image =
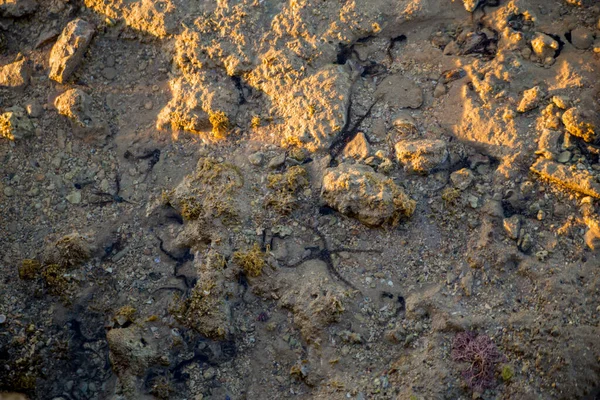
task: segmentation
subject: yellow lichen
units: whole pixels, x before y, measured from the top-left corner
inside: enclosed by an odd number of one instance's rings
[[[36,278],[40,272],[41,266],[40,262],[34,259],[24,259],[21,266],[19,269],[19,275],[20,279],[27,280],[32,280]]]
[[[297,201],[297,195],[299,190],[308,186],[308,174],[304,168],[300,166],[293,166],[284,173],[278,174],[269,174],[267,177],[267,187],[273,191],[265,198],[265,206],[274,208],[279,214],[288,214],[295,208]]]
[[[212,133],[214,138],[219,140],[226,138],[230,131],[230,122],[227,114],[222,111],[218,111],[214,112],[209,112],[209,120],[212,126]]]
[[[251,250],[245,251],[238,251],[233,254],[233,258],[234,262],[238,264],[242,269],[246,275],[252,277],[256,277],[260,275],[266,263],[265,258],[265,253],[262,252],[259,245],[255,243]]]

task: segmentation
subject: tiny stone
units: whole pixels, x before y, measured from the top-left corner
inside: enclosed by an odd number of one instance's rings
[[[285,163],[285,157],[286,157],[285,153],[281,153],[283,154],[277,155],[271,159],[268,165],[269,168],[273,169],[277,168],[281,166]]]
[[[151,101],[147,101],[144,105],[145,109],[148,110],[152,110],[153,108],[153,102]]]
[[[7,318],[4,314],[0,314],[0,324],[4,324],[5,323]]]
[[[557,161],[561,163],[565,163],[569,161],[571,157],[571,152],[569,151],[565,151],[561,152],[557,159]]]
[[[71,204],[79,204],[81,201],[82,196],[80,191],[73,191],[73,192],[69,194],[66,198]]]
[[[9,197],[13,196],[14,192],[14,190],[10,187],[5,187],[3,191],[4,195],[8,197]]]
[[[248,156],[248,160],[252,165],[259,166],[263,163],[264,155],[262,152],[258,152]]]

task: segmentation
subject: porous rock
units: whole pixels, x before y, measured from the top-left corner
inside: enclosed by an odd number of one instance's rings
[[[74,126],[74,132],[86,134],[103,134],[107,133],[107,127],[93,111],[92,102],[91,98],[82,89],[69,89],[55,99],[54,105],[59,113],[69,118]]]
[[[569,133],[573,135],[581,138],[587,142],[592,142],[597,138],[600,125],[600,120],[597,115],[597,114],[589,110],[580,109],[576,107],[572,107],[565,112],[562,117],[562,121]]]
[[[9,109],[4,113],[0,115],[0,137],[4,137],[10,140],[18,140],[33,136],[35,132],[33,124],[27,116],[25,111],[23,108],[15,106]]]
[[[0,88],[4,87],[16,89],[22,89],[26,87],[29,82],[30,76],[30,72],[25,59],[23,59],[6,65],[0,68]]]
[[[404,140],[396,143],[395,148],[398,161],[404,165],[405,169],[414,171],[420,173],[428,173],[435,168],[440,166],[447,160],[449,155],[446,144],[443,140],[431,139],[422,139],[420,140]]]
[[[343,163],[337,167],[328,169],[324,177],[322,186],[321,197],[324,203],[345,215],[354,217],[366,225],[377,226],[387,223],[395,225],[403,218],[410,217],[414,212],[416,203],[391,179],[382,174],[376,172],[370,167],[363,165],[351,165]]]
[[[50,78],[60,83],[64,83],[68,79],[78,66],[82,60],[86,50],[91,41],[95,31],[94,26],[82,19],[77,19],[68,23],[62,32],[57,41],[51,50],[49,62],[50,66]]]

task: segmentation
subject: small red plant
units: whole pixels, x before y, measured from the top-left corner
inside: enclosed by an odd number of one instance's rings
[[[470,366],[461,373],[468,386],[474,391],[482,393],[486,388],[494,387],[495,382],[495,372],[497,364],[506,360],[506,357],[499,351],[494,343],[488,336],[483,334],[479,335],[471,331],[457,333],[453,341],[451,356],[454,361],[470,363]]]

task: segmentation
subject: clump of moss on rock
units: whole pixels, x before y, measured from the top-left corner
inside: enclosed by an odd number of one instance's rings
[[[19,268],[19,275],[20,279],[25,280],[33,280],[37,278],[41,270],[41,264],[38,260],[32,259],[24,259],[21,266]]]
[[[89,244],[79,233],[72,233],[61,238],[47,249],[45,263],[50,264],[58,264],[63,267],[68,268],[79,266],[91,257],[91,249]]]
[[[253,277],[257,277],[261,274],[263,269],[266,264],[265,257],[265,253],[261,251],[260,247],[256,242],[251,249],[247,251],[238,251],[233,254],[233,258],[234,262],[238,264],[242,269],[247,276]]]
[[[266,177],[268,181],[267,186],[271,191],[265,199],[265,207],[271,207],[280,214],[288,214],[294,210],[297,205],[297,197],[301,189],[306,188],[309,183],[307,170],[300,166],[294,166],[282,173],[270,174]]]
[[[212,126],[212,133],[214,138],[220,140],[226,138],[230,131],[230,121],[226,113],[222,111],[217,111],[209,113],[209,121]]]

